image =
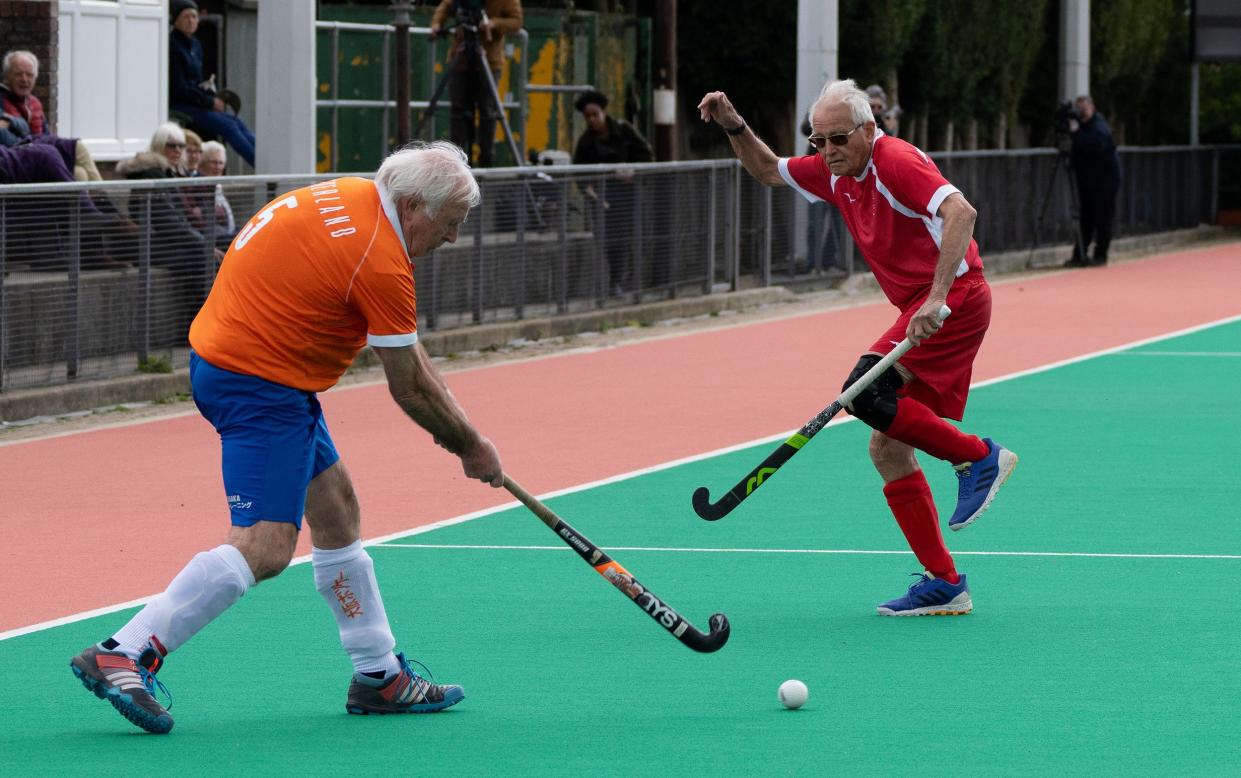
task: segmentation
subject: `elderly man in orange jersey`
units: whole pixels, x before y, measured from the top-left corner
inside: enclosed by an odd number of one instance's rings
[[[496,448],[472,426],[418,342],[412,260],[457,239],[459,227],[481,196],[460,149],[444,141],[399,150],[385,160],[374,179],[340,178],[290,192],[262,208],[234,239],[210,295],[190,328],[191,380],[195,404],[221,435],[224,484],[233,527],[222,545],[196,555],[168,586],[116,634],[74,656],[70,667],[84,685],[138,726],[154,734],[170,732],[174,721],[154,695],[162,660],[238,600],[252,585],[281,573],[293,556],[303,514],[310,526],[315,583],[336,618],[341,641],[355,668],[346,703],[348,713],[428,713],[442,710],[464,699],[461,686],[436,684],[416,674],[395,646],[370,558],[360,543],[360,508],[348,474],[335,449],[315,393],[333,386],[368,343],[380,357],[394,401],[443,447],[460,457],[466,476],[499,488],[504,477]]]

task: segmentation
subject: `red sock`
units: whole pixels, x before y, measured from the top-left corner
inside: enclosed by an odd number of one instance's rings
[[[987,456],[989,449],[979,436],[964,433],[937,415],[927,406],[912,398],[903,397],[898,400],[896,417],[888,429],[883,434],[953,464],[976,461]]]
[[[924,568],[935,576],[955,585],[960,581],[952,558],[944,542],[930,488],[922,471],[918,470],[912,474],[885,485],[883,490],[890,508],[915,555]]]

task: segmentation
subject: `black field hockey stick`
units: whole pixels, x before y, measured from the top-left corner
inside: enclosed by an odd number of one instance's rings
[[[768,479],[812,438],[827,425],[830,420],[894,363],[915,345],[906,337],[902,342],[851,385],[830,405],[819,413],[783,443],[717,502],[711,503],[708,487],[700,487],[693,492],[692,500],[693,508],[700,518],[710,521],[718,520],[730,512]],[[950,309],[943,305],[938,313],[941,322],[949,315]]]
[[[533,513],[597,572],[633,601],[665,629],[689,648],[704,653],[718,651],[727,641],[730,634],[730,625],[726,616],[716,612],[709,619],[710,633],[704,634],[643,585],[630,573],[518,484],[506,475],[504,479],[504,487]]]

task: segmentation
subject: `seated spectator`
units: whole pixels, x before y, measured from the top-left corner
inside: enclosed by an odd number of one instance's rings
[[[188,177],[199,175],[198,171],[202,156],[203,140],[197,133],[189,129],[185,129],[184,134],[186,142],[185,156],[181,169],[182,174]]]
[[[130,217],[141,222],[145,209],[150,225],[150,261],[152,266],[162,268],[170,274],[174,297],[164,320],[169,345],[183,343],[191,320],[204,298],[210,276],[223,255],[191,221],[191,208],[187,207],[187,192],[181,189],[160,187],[155,189],[135,190],[129,196]],[[118,164],[116,170],[120,176],[132,180],[176,178],[185,147],[184,131],[173,122],[158,127],[152,137],[148,150]]]
[[[6,119],[15,116],[23,120],[26,129],[20,133],[12,133],[13,126],[7,127],[8,135],[0,130],[0,142],[10,147],[24,142],[42,143],[56,146],[61,153],[68,156],[69,167],[77,181],[97,181],[102,179],[87,147],[77,139],[59,137],[50,133],[41,101],[33,93],[39,70],[39,61],[32,52],[14,49],[6,54],[1,65],[0,95]]]
[[[224,194],[222,185],[195,187],[193,193],[196,207],[204,214],[210,214],[214,208],[215,219],[212,227],[216,230],[216,248],[227,248],[236,233],[236,221],[231,205]],[[203,144],[201,151],[202,159],[193,177],[223,176],[226,163],[226,151],[223,145],[215,141],[209,141]]]
[[[207,132],[218,135],[253,168],[255,136],[239,117],[227,112],[225,102],[215,91],[213,81],[203,78],[203,46],[194,36],[199,24],[198,6],[193,0],[171,0],[170,11],[173,27],[170,33],[169,52],[169,96],[170,108],[188,116],[191,122]]]

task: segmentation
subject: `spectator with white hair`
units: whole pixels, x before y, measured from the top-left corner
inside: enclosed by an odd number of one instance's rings
[[[39,73],[39,60],[31,51],[13,50],[6,53],[0,64],[0,103],[3,107],[3,113],[0,117],[0,144],[10,146],[26,143],[38,143],[54,146],[61,155],[76,181],[98,181],[102,178],[87,147],[79,139],[62,137],[51,133],[41,101],[33,92]]]
[[[225,195],[223,185],[217,184],[213,186],[194,187],[193,194],[195,204],[203,214],[215,213],[213,226],[215,230],[217,247],[226,248],[230,244],[236,232],[236,222],[232,207]],[[191,177],[214,177],[223,175],[226,163],[226,148],[217,141],[206,141],[201,148],[201,159]]]
[[[111,637],[89,646],[71,660],[74,672],[84,685],[141,728],[158,734],[171,731],[173,719],[152,693],[163,659],[219,616],[259,582],[278,575],[293,559],[304,514],[311,533],[313,581],[334,617],[341,642],[354,667],[344,706],[350,714],[433,713],[462,701],[461,686],[438,684],[414,672],[404,654],[398,653],[370,557],[362,545],[360,508],[349,474],[336,451],[317,394],[335,384],[368,343],[383,365],[393,401],[442,447],[459,457],[466,476],[499,488],[505,479],[497,449],[470,422],[419,342],[412,262],[455,239],[469,211],[482,198],[462,151],[447,141],[403,148],[386,158],[374,179],[344,176],[282,194],[257,212],[233,241],[206,301],[190,329],[192,393],[197,407],[221,436],[224,491],[231,527],[222,545],[196,555],[166,588]]]

